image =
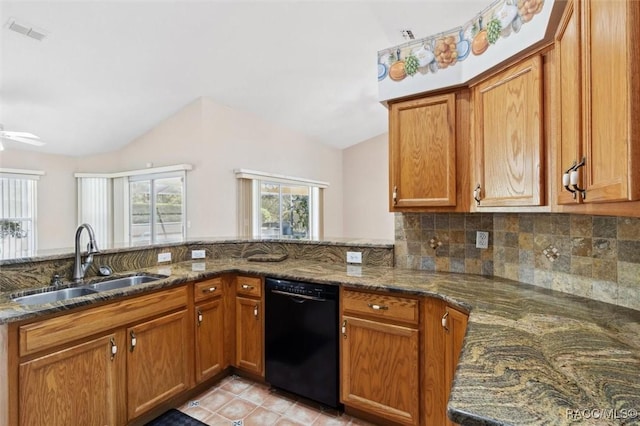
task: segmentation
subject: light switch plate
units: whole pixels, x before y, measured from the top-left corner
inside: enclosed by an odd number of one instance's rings
[[[348,263],[357,264],[361,264],[362,262],[362,253],[360,252],[354,252],[348,251],[346,254],[346,262]]]
[[[204,259],[206,255],[205,252],[205,250],[192,250],[192,259]]]
[[[158,256],[158,261],[159,263],[164,262],[170,262],[171,260],[171,253],[169,252],[167,253],[159,253]]]

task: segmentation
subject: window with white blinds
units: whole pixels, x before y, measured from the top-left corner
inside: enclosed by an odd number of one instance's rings
[[[0,259],[11,259],[34,256],[36,249],[36,239],[37,186],[38,178],[44,172],[19,170],[11,172],[0,171]]]
[[[111,187],[112,183],[110,178],[100,177],[84,177],[78,179],[78,224],[87,223],[91,225],[95,233],[96,240],[105,247],[109,246],[112,241],[111,219],[112,203],[112,191]],[[83,248],[89,240],[85,233],[83,235],[84,241],[82,243]]]

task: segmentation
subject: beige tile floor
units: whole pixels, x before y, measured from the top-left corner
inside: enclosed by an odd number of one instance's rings
[[[296,398],[271,390],[265,385],[253,382],[237,376],[229,376],[213,387],[177,409],[209,425],[246,426],[264,426],[268,425],[285,426],[296,426],[371,425],[371,424],[345,414],[338,414],[329,410],[323,410],[318,406],[304,403]]]

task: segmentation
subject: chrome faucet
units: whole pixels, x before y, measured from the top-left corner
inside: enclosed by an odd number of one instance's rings
[[[99,253],[99,249],[98,249],[93,228],[88,224],[84,223],[77,228],[75,239],[75,259],[73,269],[73,279],[76,283],[82,281],[86,272],[93,260],[93,254]],[[84,263],[82,261],[80,246],[80,239],[83,229],[86,229],[89,235],[89,242],[87,248],[87,256]]]

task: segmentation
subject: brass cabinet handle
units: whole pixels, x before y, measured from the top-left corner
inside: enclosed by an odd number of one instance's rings
[[[211,288],[206,288],[202,289],[202,292],[205,293],[211,293],[216,291],[217,289],[217,287],[209,287]]]
[[[447,310],[443,316],[441,320],[442,327],[448,332],[449,331],[448,324],[448,319],[449,311]]]
[[[347,324],[347,320],[345,319],[342,324],[341,330],[341,334],[342,334],[344,339],[348,338],[347,337],[346,330]]]
[[[130,352],[133,352],[137,343],[137,339],[134,331],[132,330],[130,333],[130,344],[131,344],[130,348]]]
[[[397,186],[394,186],[393,192],[392,195],[393,204],[396,205],[397,203]]]
[[[478,183],[476,187],[473,192],[473,197],[477,204],[477,206],[480,206],[481,198],[481,185]]]
[[[249,290],[251,290],[255,288],[254,286],[246,284],[243,284],[241,285],[242,289]]]
[[[112,362],[113,361],[117,352],[117,347],[114,337],[110,338],[111,350],[111,354],[110,358]]]
[[[201,324],[203,320],[203,315],[200,309],[198,307],[197,312],[197,326],[199,327]]]
[[[387,310],[389,309],[388,306],[384,305],[373,304],[369,303],[368,306],[370,308],[374,310]]]

